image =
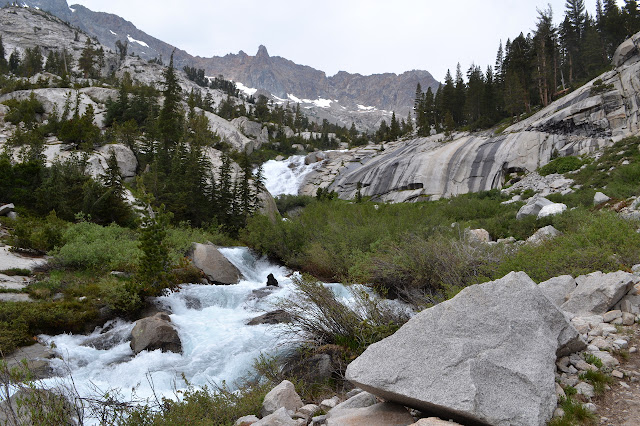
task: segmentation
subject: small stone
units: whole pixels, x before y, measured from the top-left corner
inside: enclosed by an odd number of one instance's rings
[[[559,418],[564,416],[565,414],[564,410],[562,408],[558,407],[557,407],[554,412],[553,415],[554,418]]]
[[[561,385],[558,383],[555,384],[556,388],[556,394],[558,399],[565,398],[566,396],[565,392]]]
[[[622,318],[617,318],[611,322],[611,324],[616,325],[622,325],[623,321],[622,322]]]
[[[248,426],[259,421],[260,419],[254,415],[247,415],[249,416],[244,416],[236,420],[235,425],[236,426]]]
[[[348,392],[347,391],[346,398],[348,399],[362,392],[363,392],[363,390],[359,388],[355,388]]]
[[[630,353],[632,354],[637,352],[637,347],[633,346],[635,347],[631,347],[629,350],[629,354]]]
[[[634,315],[631,313],[624,312],[622,316],[622,324],[626,326],[630,326],[634,324],[635,322],[635,315]]]
[[[602,350],[611,348],[610,344],[605,338],[601,337],[596,337],[590,344],[596,347],[600,350]]]
[[[610,200],[610,197],[609,197],[601,192],[596,192],[595,196],[594,194],[593,205],[598,205],[606,202]]]
[[[596,413],[597,412],[597,408],[595,404],[591,403],[586,403],[585,405],[584,403],[584,408],[590,412],[592,413]]]
[[[335,407],[340,402],[339,397],[335,396],[332,398],[323,400],[320,404],[320,408],[326,411],[327,411]]]
[[[628,343],[626,340],[622,339],[618,339],[613,342],[614,344],[614,345],[618,346],[619,349],[625,349],[628,347]]]
[[[622,311],[620,310],[611,310],[613,311],[606,312],[603,316],[603,318],[604,322],[610,323],[614,320],[622,317]]]
[[[593,371],[597,370],[597,367],[591,364],[590,364],[583,360],[580,360],[579,362],[575,364],[575,367],[580,370],[584,371],[588,371],[589,370]]]
[[[591,398],[595,396],[595,392],[593,386],[590,384],[583,382],[579,382],[575,387],[578,394],[583,395],[588,398]]]
[[[611,373],[612,376],[616,378],[621,379],[624,377],[624,374],[621,372],[617,370],[613,370]]]
[[[326,422],[327,416],[325,415],[321,415],[312,418],[311,425],[314,426],[324,425]]]
[[[630,389],[630,386],[626,383],[624,381],[620,381],[619,383],[621,387],[625,388],[626,389]]]

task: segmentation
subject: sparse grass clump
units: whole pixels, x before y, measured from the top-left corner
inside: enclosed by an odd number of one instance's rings
[[[565,414],[561,417],[552,419],[548,424],[550,426],[565,426],[588,425],[595,425],[597,421],[597,417],[580,402],[575,400],[570,397],[561,399],[559,406],[563,409]]]
[[[579,375],[580,380],[586,381],[590,383],[594,388],[596,395],[602,395],[605,390],[605,386],[614,380],[607,374],[599,370],[589,370],[584,372]]]

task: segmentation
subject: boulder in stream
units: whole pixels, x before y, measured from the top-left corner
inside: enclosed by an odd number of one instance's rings
[[[152,351],[160,348],[162,352],[171,352],[182,353],[182,348],[181,341],[175,328],[172,324],[168,314],[160,312],[151,317],[144,318],[137,321],[131,333],[131,339],[130,346],[136,355],[144,350]]]

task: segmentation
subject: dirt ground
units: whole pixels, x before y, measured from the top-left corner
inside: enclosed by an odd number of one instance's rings
[[[616,357],[621,363],[616,369],[626,374],[623,379],[613,378],[614,382],[610,384],[611,390],[606,391],[604,395],[593,400],[598,408],[597,414],[600,418],[600,425],[625,426],[640,426],[640,328],[638,324],[635,325],[627,328],[628,337],[631,337],[629,344],[629,348],[636,347],[639,351],[633,353],[629,353],[628,357],[624,356],[616,355]]]

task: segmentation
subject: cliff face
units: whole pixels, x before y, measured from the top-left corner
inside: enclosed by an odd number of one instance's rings
[[[548,162],[556,151],[562,156],[588,153],[612,144],[621,138],[640,134],[640,32],[619,47],[613,61],[615,68],[528,118],[507,128],[501,135],[454,134],[449,140],[442,135],[385,144],[385,150],[355,150],[334,155],[324,166],[308,176],[307,184],[302,189],[303,193],[314,194],[317,186],[329,187],[338,192],[341,198],[355,197],[358,183],[362,184],[362,194],[386,201],[397,202],[436,198],[502,187],[506,174],[516,171],[532,171]]]

